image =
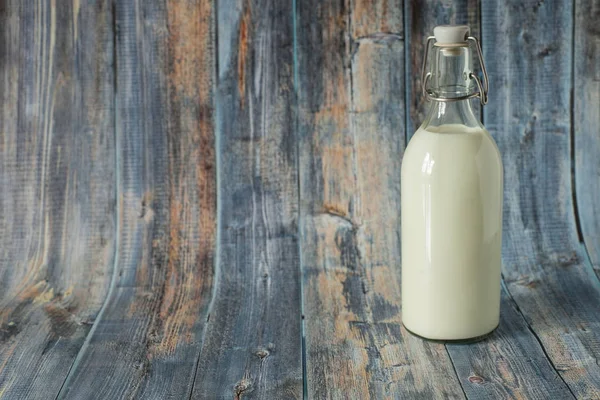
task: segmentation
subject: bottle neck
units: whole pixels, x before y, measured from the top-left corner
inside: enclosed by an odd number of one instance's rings
[[[475,115],[472,108],[471,101],[478,101],[476,100],[462,100],[460,101],[444,102],[434,101],[430,102],[432,103],[426,118],[423,122],[422,127],[447,125],[452,124],[457,124],[475,128],[483,126]]]
[[[452,47],[442,47],[434,46],[432,50],[431,91],[434,98],[455,99],[469,94],[474,90],[473,81],[470,76],[473,70],[473,59],[471,50],[468,46]],[[471,100],[463,99],[464,100],[442,101],[431,100],[430,110],[422,126],[424,128],[428,126],[438,126],[448,124],[458,124],[470,127],[483,127],[473,112]]]

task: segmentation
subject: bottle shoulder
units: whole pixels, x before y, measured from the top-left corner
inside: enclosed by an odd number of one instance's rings
[[[439,150],[445,150],[443,146],[448,146],[450,151],[455,147],[466,148],[476,150],[482,146],[492,146],[499,152],[497,144],[489,132],[483,127],[479,127],[475,128],[462,125],[443,125],[433,127],[419,128],[411,138],[407,146],[405,153],[416,151],[419,152],[429,152]]]
[[[471,128],[464,126],[441,125],[437,127],[419,128],[410,140],[405,152],[402,164],[403,174],[407,168],[416,173],[420,171],[424,165],[436,165],[437,169],[450,168],[461,165],[487,165],[485,168],[502,169],[502,163],[501,156],[496,143],[493,138],[485,128]]]

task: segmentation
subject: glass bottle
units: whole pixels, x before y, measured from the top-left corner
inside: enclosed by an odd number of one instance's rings
[[[450,341],[476,340],[492,332],[499,324],[501,263],[503,179],[502,161],[496,143],[473,113],[469,99],[479,97],[482,104],[487,103],[487,77],[478,41],[469,36],[469,26],[439,26],[434,29],[434,36],[428,39],[423,68],[423,93],[432,103],[427,117],[410,141],[404,155],[401,174],[402,255],[402,320],[408,331],[427,339]],[[482,83],[473,71],[473,57],[471,43],[477,50],[484,78]],[[427,64],[428,52],[431,52],[430,71]]]

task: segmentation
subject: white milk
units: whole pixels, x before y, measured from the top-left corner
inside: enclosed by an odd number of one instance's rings
[[[503,170],[497,146],[486,130],[451,124],[418,130],[407,147],[402,164],[401,180],[402,222],[402,306],[403,322],[407,329],[429,339],[454,340],[474,338],[491,332],[499,323]]]

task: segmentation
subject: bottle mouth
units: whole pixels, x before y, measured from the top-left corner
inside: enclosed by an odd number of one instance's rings
[[[439,25],[434,28],[434,36],[437,43],[444,44],[448,44],[461,43],[466,44],[467,40],[470,35],[470,29],[468,25]]]

